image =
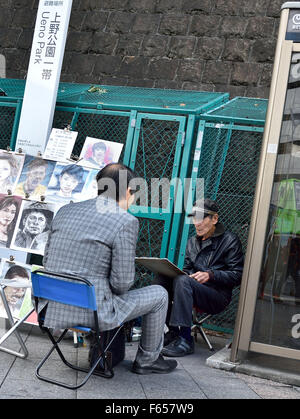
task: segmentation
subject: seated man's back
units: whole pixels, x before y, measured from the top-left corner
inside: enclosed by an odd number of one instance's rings
[[[78,203],[72,203],[61,208],[57,214],[51,226],[50,240],[47,245],[44,258],[44,265],[47,270],[63,274],[76,275],[87,279],[92,282],[95,287],[98,306],[101,307],[99,320],[101,330],[107,330],[116,327],[123,321],[122,315],[132,309],[127,302],[117,295],[127,290],[133,285],[135,272],[134,258],[135,254],[135,247],[138,231],[138,220],[133,216],[118,206],[116,202],[108,198],[100,197]],[[92,315],[85,310],[71,308],[65,305],[63,310],[57,303],[50,303],[46,313],[45,324],[50,327],[67,327],[74,323],[74,316],[79,325],[87,325],[91,323]],[[127,242],[131,242],[132,246],[127,246],[127,251],[122,253],[126,260],[114,260],[114,268],[111,272],[111,248],[122,246],[122,240],[125,247]],[[111,285],[114,285],[114,295],[111,289]],[[115,254],[114,259],[119,257]]]
[[[48,241],[45,248],[44,265],[47,270],[60,274],[70,274],[87,279],[94,285],[98,309],[99,328],[103,331],[113,329],[127,321],[142,317],[142,333],[132,371],[139,374],[160,373],[168,373],[178,365],[176,361],[164,360],[160,354],[163,344],[163,336],[168,300],[168,296],[163,287],[156,285],[131,290],[135,277],[135,255],[139,221],[127,212],[134,199],[134,190],[129,183],[136,177],[131,169],[119,163],[112,163],[100,170],[96,177],[98,185],[98,198],[64,206],[58,211],[52,223]],[[67,328],[75,326],[84,326],[93,327],[94,323],[93,313],[88,310],[51,301],[39,301],[38,308],[39,312],[47,305],[44,323],[45,327],[58,328]]]

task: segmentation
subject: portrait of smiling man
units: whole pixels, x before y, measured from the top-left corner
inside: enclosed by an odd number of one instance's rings
[[[20,179],[26,179],[18,184],[15,190],[15,195],[25,197],[28,195],[31,199],[35,199],[40,200],[41,196],[45,195],[47,187],[46,182],[46,175],[49,179],[49,177],[54,168],[55,162],[51,162],[40,158],[34,158],[30,156],[26,156],[24,166]]]
[[[20,309],[24,300],[26,289],[30,288],[31,284],[30,277],[30,271],[23,266],[12,264],[3,260],[2,273],[3,279],[0,279],[1,285],[5,286],[4,294],[5,294],[9,308],[13,317],[19,318]],[[0,298],[0,317],[7,317],[3,303]],[[6,268],[8,270],[4,273]]]

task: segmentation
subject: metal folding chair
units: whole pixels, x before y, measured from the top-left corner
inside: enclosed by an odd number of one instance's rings
[[[94,325],[90,327],[83,327],[78,324],[64,330],[60,336],[56,339],[48,328],[44,326],[44,320],[41,312],[38,316],[39,325],[42,331],[47,334],[52,344],[51,348],[36,368],[36,376],[41,380],[63,387],[70,389],[77,389],[83,386],[88,380],[92,374],[106,378],[112,378],[114,374],[113,370],[108,360],[107,352],[111,344],[123,326],[121,324],[104,348],[101,340],[98,319],[97,306],[94,287],[88,280],[70,275],[62,275],[43,270],[36,270],[31,276],[33,292],[36,302],[40,298],[87,309],[93,311],[94,319]],[[60,343],[69,329],[87,333],[93,332],[95,337],[95,343],[98,347],[99,355],[89,369],[80,367],[72,364],[66,360],[59,346]],[[65,365],[75,370],[86,373],[85,377],[78,385],[72,385],[41,375],[40,370],[55,349]],[[104,372],[95,369],[100,362]]]
[[[207,344],[209,348],[210,351],[214,351],[214,349],[210,341],[209,340],[207,335],[204,330],[202,325],[206,322],[205,321],[212,317],[212,314],[208,314],[204,315],[205,313],[196,307],[194,307],[193,310],[193,320],[192,331],[194,334],[195,341],[197,341],[197,332],[199,332],[202,337]]]
[[[7,315],[8,321],[10,328],[0,339],[0,350],[18,357],[25,359],[28,355],[28,351],[24,342],[17,328],[34,312],[34,308],[28,311],[28,313],[20,319],[16,321],[14,320],[8,303],[6,297],[4,290],[5,290],[6,286],[1,284],[0,287],[0,295]],[[1,345],[14,333],[21,347],[20,351],[15,351]]]

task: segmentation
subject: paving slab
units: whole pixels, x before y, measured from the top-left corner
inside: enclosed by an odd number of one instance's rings
[[[205,395],[200,387],[189,373],[179,364],[175,371],[170,374],[162,375],[152,374],[150,375],[140,376],[140,382],[148,398],[157,399],[206,399]]]
[[[236,373],[237,378],[242,380],[254,391],[263,399],[300,399],[300,389],[290,385],[269,380],[249,375]]]

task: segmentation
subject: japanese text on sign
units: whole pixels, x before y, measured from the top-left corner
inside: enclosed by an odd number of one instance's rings
[[[51,78],[53,69],[51,67],[53,66],[54,62],[61,21],[61,15],[56,11],[52,13],[49,11],[43,11],[40,23],[38,35],[37,47],[35,51],[35,57],[34,64],[42,65],[41,76],[43,80],[48,80]],[[62,2],[44,2],[49,5],[57,3],[64,3]]]
[[[66,41],[70,16],[72,7],[72,0],[51,1],[39,0],[39,3],[32,46],[29,65],[27,75],[23,101],[16,143],[16,147],[21,147],[27,153],[33,155],[44,152],[46,144],[51,132],[58,88]]]

